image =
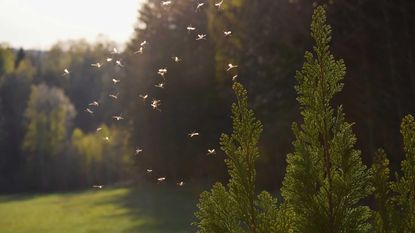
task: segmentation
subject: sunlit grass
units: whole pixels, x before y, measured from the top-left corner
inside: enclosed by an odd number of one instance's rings
[[[192,213],[194,209],[194,203],[195,195],[190,192],[189,188],[165,185],[154,185],[150,184],[136,188],[118,188],[90,190],[76,193],[27,195],[0,196],[0,233],[53,233],[57,232],[64,233],[82,233],[103,232],[107,233],[150,232],[191,232]]]

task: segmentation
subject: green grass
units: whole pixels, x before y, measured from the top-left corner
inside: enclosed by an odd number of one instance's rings
[[[195,208],[195,198],[198,196],[187,187],[148,184],[133,188],[113,188],[95,189],[79,192],[52,194],[0,196],[0,233],[7,233],[122,233],[130,233],[137,232],[141,233],[182,232],[191,232],[195,230],[189,225],[193,220],[193,212]]]

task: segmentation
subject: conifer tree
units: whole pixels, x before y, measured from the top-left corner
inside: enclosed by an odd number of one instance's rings
[[[253,111],[248,108],[247,92],[240,83],[235,82],[233,86],[237,100],[232,106],[233,133],[230,135],[223,134],[220,139],[221,148],[227,156],[225,161],[227,165],[230,176],[229,183],[225,186],[219,183],[215,184],[210,192],[203,192],[200,197],[200,201],[198,205],[198,211],[196,212],[198,232],[203,233],[247,232],[256,233],[285,232],[283,224],[289,221],[284,221],[282,207],[277,208],[277,200],[265,191],[257,196],[255,192],[255,161],[259,156],[259,151],[257,145],[262,129],[261,123],[255,119]]]
[[[301,71],[297,72],[296,76],[298,83],[296,90],[298,94],[298,101],[301,107],[301,114],[304,120],[302,124],[292,124],[295,137],[294,145],[294,153],[287,155],[287,171],[283,182],[282,193],[288,207],[295,232],[308,233],[368,232],[371,228],[368,222],[371,215],[370,208],[360,205],[360,201],[372,192],[371,173],[361,160],[361,152],[353,148],[357,138],[352,133],[352,124],[345,121],[345,117],[341,106],[332,108],[331,99],[342,90],[343,85],[342,81],[346,70],[343,60],[336,60],[329,50],[329,44],[331,40],[331,28],[326,23],[326,16],[324,7],[320,6],[315,9],[312,19],[311,28],[311,35],[315,43],[312,52],[305,52],[305,62]]]
[[[394,212],[392,200],[392,194],[390,176],[389,161],[384,150],[380,148],[375,154],[374,161],[372,167],[373,174],[374,196],[376,210],[374,212],[374,228],[377,233],[388,233],[395,232],[394,229],[393,218],[395,217]]]
[[[403,120],[401,124],[401,132],[403,139],[405,155],[405,160],[401,162],[401,176],[396,173],[396,182],[390,181],[389,161],[386,157],[384,150],[378,150],[372,167],[374,174],[374,183],[375,189],[374,193],[376,209],[374,213],[374,225],[377,233],[393,233],[402,232],[404,233],[415,232],[415,124],[413,115],[407,115]]]
[[[404,148],[405,154],[405,159],[401,163],[401,167],[402,175],[397,177],[397,181],[392,185],[392,189],[396,195],[394,199],[397,209],[399,218],[396,219],[400,221],[393,221],[397,228],[397,232],[409,233],[415,232],[415,123],[413,115],[407,115],[403,120],[401,126],[401,133],[403,137]]]

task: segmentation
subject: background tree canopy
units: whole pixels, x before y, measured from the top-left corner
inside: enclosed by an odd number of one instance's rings
[[[175,1],[170,8],[162,7],[160,0],[147,0],[140,9],[134,33],[120,54],[110,54],[116,44],[102,40],[92,44],[82,41],[60,42],[47,51],[23,50],[2,45],[0,49],[0,191],[7,191],[72,189],[99,183],[111,183],[138,176],[154,180],[154,176],[162,175],[177,179],[210,183],[226,179],[224,156],[219,150],[218,139],[221,132],[231,132],[230,106],[234,99],[231,88],[233,75],[248,89],[251,107],[265,127],[259,146],[262,155],[257,162],[257,189],[279,190],[285,171],[287,153],[293,150],[291,123],[301,121],[294,86],[296,82],[294,74],[302,65],[304,51],[311,48],[308,26],[314,3],[328,4],[328,20],[334,29],[332,50],[336,57],[343,57],[348,69],[343,92],[333,100],[343,104],[347,120],[356,123],[352,128],[358,139],[356,145],[362,152],[363,160],[367,165],[378,147],[383,147],[390,156],[391,170],[396,172],[403,157],[399,128],[400,118],[415,111],[415,63],[414,59],[415,23],[415,1],[337,0],[270,0],[254,1],[240,0],[224,1],[220,9],[209,3],[195,12],[196,0]],[[153,86],[164,80],[156,72],[162,68],[167,68],[164,90]],[[149,103],[154,99],[161,100],[160,112],[152,109]],[[227,63],[237,64],[239,68],[226,72]],[[216,156],[206,157],[207,149],[216,148]],[[190,139],[187,134],[193,131],[200,132],[200,137]],[[195,41],[197,34],[207,34],[207,40]],[[139,147],[145,150],[137,157],[133,150]],[[96,109],[88,105],[95,100],[100,103]],[[61,76],[65,68],[71,69],[69,76]],[[114,115],[125,117],[121,122],[113,120]],[[148,168],[155,171],[151,176],[145,175]],[[99,69],[90,65],[98,62],[103,65]],[[196,27],[196,31],[187,31],[188,26]],[[116,60],[122,61],[123,67],[115,65]],[[145,102],[138,95],[149,95]],[[111,144],[103,139],[110,134]],[[86,111],[90,107],[94,112],[93,116]],[[114,86],[112,79],[122,80]],[[224,31],[231,31],[231,36],[225,36]],[[118,95],[116,101],[109,94]],[[180,57],[179,63],[171,58]]]

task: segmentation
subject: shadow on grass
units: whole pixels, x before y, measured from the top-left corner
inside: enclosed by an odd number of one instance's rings
[[[131,186],[125,194],[117,196],[105,201],[97,204],[106,204],[110,203],[120,206],[128,212],[122,214],[131,219],[132,221],[137,220],[133,227],[130,228],[123,232],[130,233],[136,232],[139,233],[167,233],[196,232],[196,228],[190,224],[195,220],[194,215],[197,200],[200,190],[191,188],[188,186],[179,187],[171,184],[139,184]],[[110,215],[108,217],[117,217],[120,215]]]
[[[85,189],[77,189],[79,190],[75,190],[67,192],[58,192],[60,191],[52,192],[37,192],[31,193],[25,192],[13,194],[0,194],[0,204],[10,202],[26,201],[40,197],[45,197],[55,195],[71,196],[75,196],[81,194],[85,192]]]
[[[12,195],[1,195],[0,198],[0,204],[8,202],[18,201],[22,201],[29,200],[38,196],[40,195],[36,194],[14,194]]]

